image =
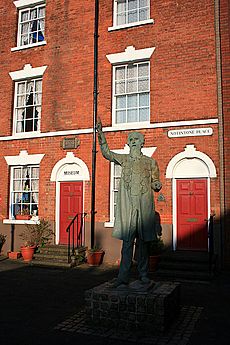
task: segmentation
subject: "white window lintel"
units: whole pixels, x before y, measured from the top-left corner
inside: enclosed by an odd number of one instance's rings
[[[10,72],[9,73],[11,79],[15,81],[27,79],[31,78],[42,77],[47,67],[48,66],[42,66],[33,68],[30,64],[25,64],[23,69],[21,70]]]
[[[11,166],[22,165],[20,166],[29,165],[36,165],[40,164],[41,161],[44,156],[44,154],[31,154],[30,156],[26,150],[21,150],[23,151],[20,151],[19,155],[15,156],[4,156],[5,159],[8,165]]]
[[[45,4],[46,2],[46,0],[18,0],[13,2],[16,7],[16,8],[20,9],[22,8],[35,6],[43,3]]]
[[[136,50],[134,46],[129,46],[124,50],[126,51],[119,53],[105,55],[111,64],[116,64],[134,61],[149,60],[153,53],[155,49],[155,47],[148,48],[142,49],[138,49]]]

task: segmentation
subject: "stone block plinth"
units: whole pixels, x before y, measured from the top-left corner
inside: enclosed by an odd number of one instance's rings
[[[141,291],[132,287],[136,287],[135,283],[131,284],[127,287],[122,289],[117,288],[113,288],[111,283],[107,282],[91,289],[85,292],[85,301],[87,321],[93,323],[94,325],[106,328],[117,328],[125,330],[135,329],[152,333],[162,332],[167,329],[170,324],[176,319],[180,306],[180,283],[164,282],[151,283],[147,291]]]

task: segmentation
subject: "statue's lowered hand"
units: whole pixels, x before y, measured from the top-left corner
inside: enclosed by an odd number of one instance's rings
[[[154,191],[159,192],[161,190],[162,186],[161,182],[160,181],[156,181],[154,182],[153,183],[153,187]]]

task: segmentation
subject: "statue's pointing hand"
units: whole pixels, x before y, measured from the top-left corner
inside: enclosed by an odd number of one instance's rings
[[[102,132],[102,123],[100,117],[98,117],[96,125],[96,128],[99,133]]]

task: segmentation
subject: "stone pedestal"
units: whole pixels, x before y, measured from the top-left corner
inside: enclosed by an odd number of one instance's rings
[[[179,311],[180,305],[180,283],[165,282],[149,283],[145,291],[144,286],[139,286],[138,281],[130,284],[129,287],[113,288],[110,281],[86,291],[85,295],[86,313],[87,321],[92,323],[97,326],[105,328],[115,328],[131,330],[132,329],[144,331],[150,333],[154,333],[163,332],[175,319]]]

